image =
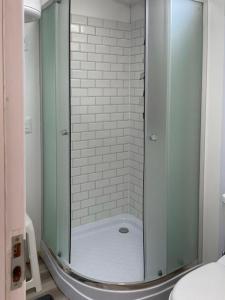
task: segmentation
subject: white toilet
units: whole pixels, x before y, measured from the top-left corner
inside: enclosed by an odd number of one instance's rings
[[[224,256],[215,263],[211,263],[203,266],[197,269],[183,277],[175,286],[170,296],[169,300],[225,300],[225,256]]]

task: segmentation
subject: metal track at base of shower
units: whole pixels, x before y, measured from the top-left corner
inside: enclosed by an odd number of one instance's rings
[[[53,253],[51,249],[48,248],[44,241],[41,241],[41,256],[45,262],[46,255],[52,262],[58,266],[61,270],[63,272],[71,278],[90,287],[93,287],[106,290],[115,291],[127,291],[142,290],[146,289],[159,287],[174,281],[176,281],[188,273],[201,266],[201,264],[194,264],[183,267],[176,271],[160,278],[149,282],[143,282],[121,283],[113,283],[95,280],[91,278],[85,277],[81,274],[77,273],[71,268],[69,264],[58,257]]]

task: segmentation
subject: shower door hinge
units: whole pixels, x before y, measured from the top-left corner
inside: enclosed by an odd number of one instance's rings
[[[12,237],[11,260],[11,290],[13,290],[17,289],[21,287],[25,279],[25,241],[23,237],[23,233]]]

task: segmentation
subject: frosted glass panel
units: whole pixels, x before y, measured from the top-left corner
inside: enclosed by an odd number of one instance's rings
[[[65,260],[69,261],[70,238],[70,119],[69,106],[70,108],[69,85],[69,0],[53,4],[44,10],[41,19],[41,40],[42,74],[43,106],[42,104],[43,118],[43,209],[43,234],[44,240],[50,249],[57,255]]]
[[[57,20],[56,25],[56,82],[57,118],[57,190],[58,224],[57,222],[58,230],[58,250],[60,256],[69,261],[70,237],[70,96],[69,63],[69,37],[70,33],[69,18],[69,0],[65,0],[56,5]]]
[[[57,139],[56,120],[56,66],[55,35],[55,6],[52,6],[43,11],[41,21],[42,71],[42,93],[43,101],[42,105],[43,137],[43,193],[43,237],[49,248],[57,255],[58,250],[57,243],[57,195],[56,191],[57,181],[57,167],[56,163],[57,155],[57,147],[56,143]]]
[[[147,5],[147,24],[146,75],[145,160],[144,203],[144,237],[145,259],[145,277],[147,281],[156,279],[189,264],[194,264],[198,257],[199,173],[200,165],[200,138],[202,86],[203,21],[203,4],[197,1],[187,0],[148,0]]]
[[[166,121],[167,113],[166,109],[167,85],[167,65],[166,56],[167,52],[166,25],[166,13],[165,0],[149,0],[147,8],[147,30],[146,34],[147,42],[146,76],[145,115],[145,170],[144,193],[144,238],[145,260],[145,279],[148,281],[159,278],[159,272],[165,275],[166,269],[166,239],[167,235],[166,230],[166,137]]]
[[[170,53],[170,69],[169,76],[170,82],[169,105],[168,134],[168,188],[167,211],[167,231],[168,235],[167,240],[168,245],[167,250],[167,272],[171,272],[184,265],[188,265],[198,259],[198,229],[199,185],[200,149],[201,102],[202,92],[202,57],[203,43],[202,39],[203,35],[203,10],[202,3],[188,0],[173,0],[171,12]]]

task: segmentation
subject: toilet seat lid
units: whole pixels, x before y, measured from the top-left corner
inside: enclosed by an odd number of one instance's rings
[[[178,282],[174,289],[172,293],[172,300],[210,300],[214,299],[219,300],[225,300],[225,265],[218,263],[212,263],[199,268],[194,271],[189,273]]]

